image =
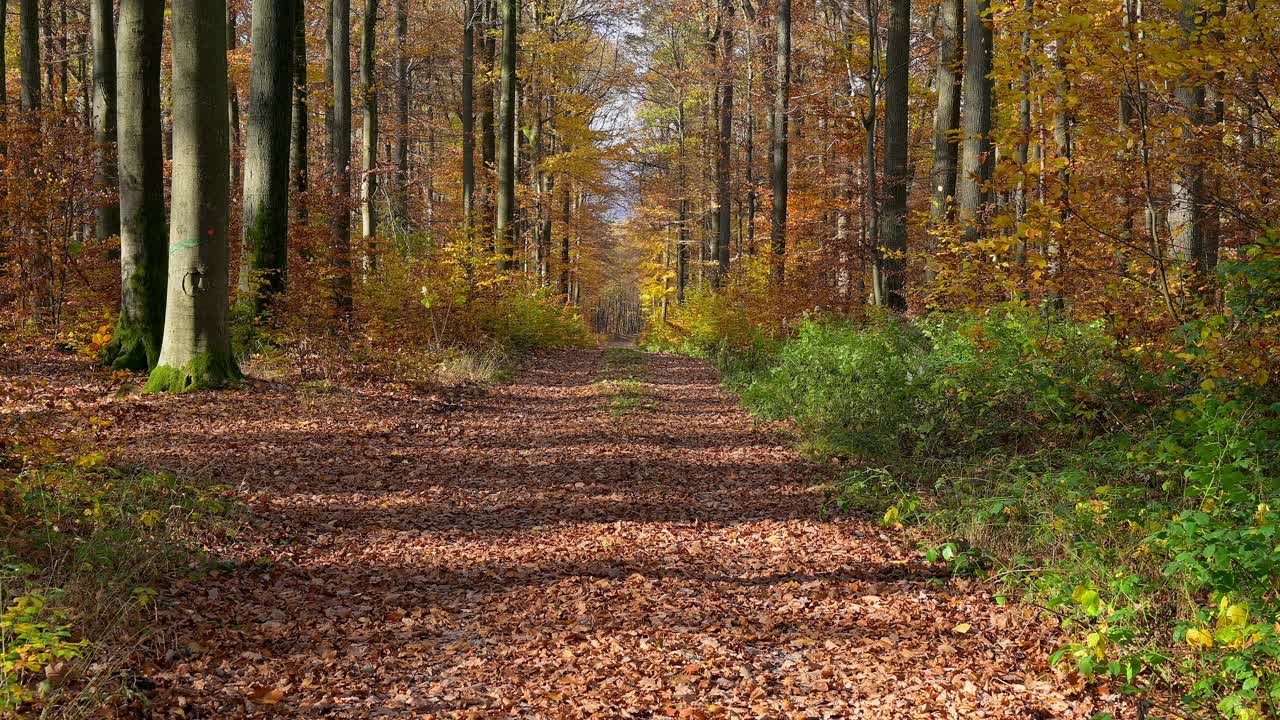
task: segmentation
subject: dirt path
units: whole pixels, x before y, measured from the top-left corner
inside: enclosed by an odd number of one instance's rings
[[[264,386],[200,399],[166,398],[141,400],[145,421],[124,440],[143,461],[204,471],[245,488],[259,521],[234,547],[234,566],[168,596],[163,617],[178,639],[146,672],[159,686],[147,714],[157,717],[528,718],[1087,718],[1113,701],[1052,676],[1043,659],[1053,644],[1043,622],[1024,609],[997,607],[977,584],[945,580],[873,525],[853,519],[823,517],[817,483],[822,473],[758,430],[702,363],[679,357],[647,357],[648,402],[619,418],[599,391],[600,352],[578,351],[542,355],[514,383],[459,402],[350,391],[299,393],[293,388]]]

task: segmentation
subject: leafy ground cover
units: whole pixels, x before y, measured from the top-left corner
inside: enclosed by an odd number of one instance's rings
[[[931,563],[873,521],[823,511],[825,469],[786,448],[785,439],[757,426],[706,363],[684,357],[570,350],[537,355],[523,366],[513,383],[465,392],[430,394],[338,377],[323,388],[294,379],[249,382],[236,389],[166,398],[121,392],[121,380],[92,373],[85,363],[27,369],[54,380],[44,391],[76,397],[105,422],[100,439],[143,466],[230,487],[248,515],[238,535],[210,534],[203,549],[217,563],[201,575],[175,574],[147,603],[153,638],[126,656],[136,693],[121,697],[117,713],[164,717],[782,717],[922,716],[1089,718],[1099,712],[1135,715],[1117,689],[1048,667],[1058,634],[1033,608],[996,602],[989,586]],[[649,389],[644,422],[620,427],[597,384],[622,366]]]

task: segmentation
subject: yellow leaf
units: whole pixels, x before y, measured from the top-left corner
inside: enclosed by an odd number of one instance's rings
[[[899,520],[899,510],[896,505],[889,508],[884,515],[882,523],[886,525],[895,525]]]
[[[969,633],[972,628],[970,624],[966,623],[961,623],[954,627],[953,631],[959,634],[964,634]]]
[[[1208,649],[1213,647],[1214,642],[1212,634],[1201,628],[1192,628],[1187,631],[1186,636],[1186,641],[1188,645],[1195,649]]]

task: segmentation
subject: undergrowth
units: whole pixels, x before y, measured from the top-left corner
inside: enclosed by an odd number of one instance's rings
[[[835,507],[873,515],[886,525],[920,527],[928,559],[949,562],[956,571],[986,576],[1048,609],[1061,620],[1067,641],[1051,658],[1088,676],[1110,677],[1130,693],[1181,700],[1167,714],[1208,713],[1249,720],[1280,716],[1280,393],[1276,380],[1280,347],[1280,245],[1268,239],[1222,269],[1228,290],[1225,310],[1188,323],[1159,343],[1129,339],[1101,321],[1083,322],[1016,305],[997,306],[982,314],[934,315],[910,321],[879,315],[860,323],[812,316],[786,334],[741,326],[742,315],[729,305],[703,301],[682,318],[691,332],[673,337],[668,328],[650,338],[657,345],[713,358],[749,407],[763,416],[791,422],[805,448],[846,468],[830,491]]]
[[[96,717],[104,706],[125,701],[140,689],[130,667],[133,650],[149,636],[147,620],[158,592],[180,575],[202,572],[206,563],[201,549],[216,537],[234,533],[239,516],[227,490],[163,473],[116,468],[91,439],[108,421],[90,418],[90,430],[54,439],[49,428],[11,426],[0,474],[0,650],[0,715],[60,718]]]

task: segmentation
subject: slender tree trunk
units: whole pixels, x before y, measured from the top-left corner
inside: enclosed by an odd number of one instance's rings
[[[773,255],[770,278],[773,283],[779,285],[785,280],[785,257],[787,237],[789,152],[788,144],[790,75],[791,71],[791,0],[778,0],[777,13],[776,82],[773,115],[773,153],[772,175],[773,197],[771,241]]]
[[[408,0],[397,0],[397,55],[396,64],[397,105],[396,166],[396,209],[397,223],[400,228],[407,228],[409,219],[409,159],[410,137],[409,132],[411,79],[408,52],[408,27],[409,23]]]
[[[1073,129],[1073,112],[1069,101],[1071,86],[1066,59],[1059,48],[1055,61],[1059,75],[1059,80],[1054,103],[1054,141],[1061,166],[1057,173],[1060,228],[1065,229],[1071,213],[1072,165],[1074,158]],[[1050,275],[1055,283],[1048,294],[1054,308],[1062,309],[1064,296],[1062,287],[1065,261],[1061,238],[1056,235],[1050,239],[1048,258]]]
[[[720,101],[717,176],[717,201],[718,205],[716,246],[717,268],[715,283],[718,288],[727,278],[730,265],[730,237],[732,221],[732,199],[731,176],[734,93],[733,71],[734,35],[734,14],[735,2],[731,0],[721,0],[721,10],[719,88]]]
[[[40,27],[43,34],[43,45],[41,49],[45,76],[43,87],[46,94],[44,106],[50,109],[54,107],[56,98],[55,65],[53,54],[54,45],[52,27],[52,0],[44,0],[43,5],[39,14]]]
[[[476,20],[475,0],[464,0],[464,11],[461,55],[462,59],[461,115],[462,131],[462,183],[464,220],[466,231],[469,237],[474,229],[475,175],[474,155],[475,151],[474,74],[474,27]]]
[[[39,111],[42,103],[40,67],[40,34],[38,0],[20,0],[21,72],[21,89],[20,106],[23,111],[30,112]]]
[[[290,170],[296,215],[300,222],[305,223],[309,217],[305,195],[309,188],[309,122],[306,31],[305,0],[296,0],[293,69],[293,103],[290,148]]]
[[[491,32],[496,26],[496,5],[494,0],[480,0],[484,5],[483,35],[481,44],[483,65],[487,81],[480,94],[481,107],[480,114],[484,184],[481,219],[478,229],[479,234],[487,239],[490,249],[496,249],[494,231],[496,208],[496,150],[495,103],[497,85],[492,81],[496,55],[496,40]]]
[[[284,292],[287,280],[288,232],[288,197],[294,82],[296,19],[298,4],[295,0],[257,0],[252,19],[253,52],[251,66],[248,127],[246,140],[243,206],[242,256],[240,269],[239,290],[255,316],[263,313],[274,298]]]
[[[516,169],[516,68],[518,5],[516,0],[500,0],[502,16],[502,60],[501,64],[500,127],[498,138],[498,186],[496,236],[499,270],[507,270],[511,268],[513,256],[516,207],[515,187]]]
[[[116,151],[115,147],[117,131],[116,104],[116,55],[113,1],[109,0],[90,0],[90,23],[93,42],[93,112],[96,152],[96,164],[95,183],[99,190],[114,196],[117,189]],[[96,208],[96,237],[100,243],[120,233],[120,210],[118,200],[113,197]]]
[[[1206,170],[1198,147],[1184,152],[1185,157],[1171,185],[1171,199],[1168,214],[1168,222],[1175,251],[1189,262],[1197,283],[1205,284],[1216,262],[1216,248],[1212,233],[1208,231],[1209,219],[1206,203]],[[1207,92],[1203,82],[1188,78],[1179,83],[1175,90],[1176,99],[1186,117],[1183,127],[1183,136],[1190,138],[1196,138],[1196,128],[1212,123],[1212,118],[1206,107]],[[1199,0],[1183,0],[1180,19],[1184,35],[1184,46],[1189,46],[1192,37],[1199,33],[1206,17]]]
[[[909,175],[908,167],[909,69],[910,34],[910,0],[891,0],[886,47],[886,59],[884,172],[887,188],[883,219],[879,258],[884,291],[880,294],[886,306],[900,313],[907,309],[905,259],[907,248],[907,207]]]
[[[571,236],[573,219],[572,214],[572,199],[571,184],[567,176],[562,182],[562,205],[561,209],[563,221],[563,226],[560,247],[560,292],[567,302],[569,300],[571,261]]]
[[[960,65],[962,54],[961,39],[963,24],[963,0],[942,0],[939,11],[938,28],[939,55],[935,83],[938,95],[934,126],[933,186],[930,216],[932,224],[940,224],[949,220],[951,207],[956,192],[961,100],[961,78]],[[928,270],[927,275],[931,280],[933,270]]]
[[[225,0],[172,0],[173,48],[172,52],[175,155],[172,182],[172,212],[169,249],[169,274],[163,343],[159,359],[146,386],[148,391],[179,391],[219,385],[240,376],[231,350],[227,325],[229,172],[227,60]]]
[[[872,301],[877,306],[883,303],[882,293],[884,286],[879,275],[881,270],[879,256],[881,205],[877,157],[878,102],[880,97],[883,73],[881,63],[879,32],[880,3],[876,0],[866,0],[866,15],[868,19],[868,61],[865,76],[865,86],[867,90],[867,108],[862,118],[865,136],[864,170],[865,180],[864,211],[866,215],[862,230],[865,244],[870,250],[872,281]],[[863,253],[864,263],[867,258],[867,253]]]
[[[8,0],[0,0],[0,78],[7,78],[8,66],[7,62]],[[7,82],[0,82],[0,122],[7,121],[8,95]],[[0,152],[4,152],[4,148],[0,146]]]
[[[377,226],[375,196],[377,189],[378,108],[376,71],[374,65],[377,0],[365,0],[362,33],[360,70],[362,89],[362,164],[361,203],[362,235],[364,243],[364,269],[366,273],[376,270],[378,249],[376,240]]]
[[[963,87],[964,101],[964,132],[962,164],[957,183],[957,202],[959,219],[965,224],[965,238],[971,241],[976,240],[990,195],[989,184],[992,168],[992,149],[991,138],[993,97],[990,76],[992,69],[992,32],[987,15],[990,0],[965,0],[964,34],[965,38],[964,60],[965,72]]]
[[[233,83],[228,83],[228,117],[230,145],[229,153],[230,163],[230,181],[232,189],[239,189],[241,185],[240,151],[241,143],[240,116],[240,107],[237,86]],[[238,31],[238,16],[227,4],[226,23],[226,47],[229,52],[237,49],[239,36]]]
[[[163,336],[168,260],[163,143],[161,119],[161,54],[165,20],[165,0],[121,0],[119,34],[117,52],[119,156],[119,193],[121,216],[121,309],[112,338],[101,359],[114,368],[140,371],[156,366]]]
[[[350,214],[351,178],[351,83],[350,60],[350,0],[331,0],[332,66],[332,131],[330,140],[333,180],[330,227],[332,262],[334,267],[333,300],[340,321],[344,323],[349,319],[352,311],[352,270]]]
[[[746,253],[754,257],[756,251],[755,234],[755,225],[758,203],[758,191],[755,174],[755,113],[753,109],[755,72],[753,35],[748,22],[746,34],[747,71],[745,113],[747,123],[744,154],[745,176],[747,190]]]

